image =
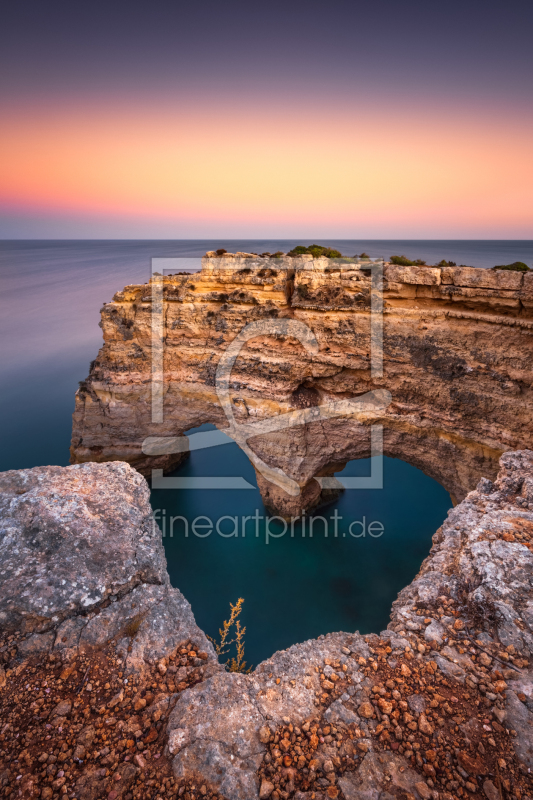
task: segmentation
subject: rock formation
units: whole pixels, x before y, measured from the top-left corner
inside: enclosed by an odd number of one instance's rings
[[[102,308],[103,346],[76,396],[71,453],[72,462],[126,460],[145,475],[155,468],[168,471],[180,463],[185,454],[145,445],[159,437],[179,437],[187,430],[208,422],[228,431],[228,415],[222,407],[214,384],[217,366],[246,324],[257,321],[259,334],[245,343],[231,370],[231,409],[237,425],[264,422],[266,429],[252,435],[247,443],[257,458],[298,487],[296,496],[258,472],[258,483],[266,506],[286,516],[311,508],[325,499],[316,476],[330,476],[349,460],[371,454],[370,426],[383,425],[383,453],[408,461],[438,481],[460,502],[482,477],[495,478],[499,456],[506,450],[533,446],[530,412],[532,398],[533,274],[465,268],[385,267],[383,290],[383,374],[371,370],[371,297],[381,297],[365,264],[337,264],[325,258],[262,259],[248,254],[207,255],[198,274],[164,276],[163,283],[163,327],[164,353],[163,422],[152,422],[152,284],[128,286]],[[288,429],[267,429],[274,416],[366,397],[372,392],[376,404],[357,414],[322,418]],[[308,343],[296,339],[294,330],[310,330]]]
[[[141,668],[144,662],[154,663],[183,640],[194,640],[213,655],[212,647],[196,625],[189,605],[178,590],[170,586],[160,532],[153,521],[146,481],[123,461],[104,465],[88,464],[66,468],[44,467],[0,473],[1,555],[0,628],[9,634],[17,632],[28,636],[19,650],[23,656],[46,651],[53,647],[64,650],[98,646],[102,642],[114,637],[124,650],[125,668]],[[135,628],[135,637],[129,637],[126,629]]]
[[[415,580],[398,595],[387,630],[378,634],[332,633],[276,653],[249,675],[227,673],[216,663],[212,647],[195,624],[187,601],[168,583],[159,531],[152,525],[145,479],[124,463],[39,468],[1,474],[0,585],[0,783],[6,797],[136,798],[161,797],[294,800],[388,800],[394,798],[449,800],[458,797],[523,800],[531,795],[530,771],[533,766],[533,537],[533,451],[505,452],[496,481],[485,479],[449,514]]]

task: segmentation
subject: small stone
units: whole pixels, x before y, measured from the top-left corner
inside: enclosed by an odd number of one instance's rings
[[[381,713],[388,715],[392,714],[393,707],[392,703],[384,698],[380,698],[378,701],[378,705]]]
[[[114,695],[112,699],[109,701],[108,706],[110,708],[114,708],[118,703],[122,702],[122,701],[124,697],[124,693],[122,689],[121,691]]]
[[[414,787],[417,792],[422,799],[423,800],[431,800],[432,796],[431,791],[425,782],[421,781],[416,783]]]
[[[60,716],[66,716],[70,713],[72,706],[71,702],[67,700],[62,700],[64,701],[59,702],[53,710],[49,718]]]
[[[485,652],[481,652],[478,658],[479,663],[483,666],[488,667],[492,664],[492,660],[490,656],[486,653]]]
[[[369,702],[364,702],[359,706],[358,711],[359,715],[367,719],[372,718],[374,714],[374,710],[372,706]]]
[[[406,664],[402,663],[400,669],[401,675],[404,677],[410,677],[411,675],[411,670]]]
[[[500,800],[500,794],[498,790],[491,780],[487,779],[483,784],[483,789],[488,800]]]
[[[259,795],[260,800],[267,800],[271,795],[274,790],[274,784],[267,780],[263,778],[261,785]]]
[[[271,732],[269,727],[265,725],[260,728],[259,733],[259,737],[260,741],[264,744],[267,744],[270,740]]]
[[[73,756],[74,760],[83,760],[85,757],[86,753],[86,749],[83,745],[79,744],[81,745],[77,745],[74,751]]]
[[[421,714],[419,718],[418,727],[421,732],[425,735],[429,736],[433,734],[434,730],[433,726],[429,723],[425,714]]]
[[[328,760],[325,760],[322,767],[325,773],[330,773],[334,771],[334,767],[332,762],[330,759],[326,759]]]

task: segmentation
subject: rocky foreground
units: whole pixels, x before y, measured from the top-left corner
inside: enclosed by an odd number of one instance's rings
[[[449,800],[468,797],[494,800],[524,800],[533,796],[533,675],[530,665],[533,648],[533,451],[505,452],[496,482],[485,479],[448,515],[416,579],[402,591],[394,605],[388,630],[378,634],[334,633],[275,654],[249,675],[225,673],[180,592],[169,585],[159,531],[152,525],[146,481],[126,463],[87,464],[65,468],[52,467],[4,473],[0,477],[0,658],[0,790],[5,797],[46,798],[175,798],[342,800]]]

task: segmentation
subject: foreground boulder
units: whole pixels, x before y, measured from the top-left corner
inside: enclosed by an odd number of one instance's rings
[[[485,479],[449,514],[415,580],[401,592],[394,605],[389,629],[378,634],[332,633],[278,652],[247,675],[223,672],[181,593],[169,585],[159,531],[153,528],[145,479],[124,463],[27,470],[0,475],[0,659],[0,785],[8,795],[32,798],[117,798],[173,797],[236,800],[336,800],[452,800],[458,797],[522,800],[532,796],[530,771],[533,767],[533,675],[530,665],[533,648],[533,451],[505,452],[496,482]]]
[[[105,464],[90,463],[69,467],[45,467],[0,473],[0,631],[28,634],[19,650],[23,656],[55,650],[71,652],[80,647],[96,647],[114,638],[126,657],[126,670],[142,668],[144,662],[155,663],[183,641],[194,641],[214,659],[212,646],[196,625],[189,604],[178,590],[170,586],[160,531],[153,523],[147,481],[125,462]]]

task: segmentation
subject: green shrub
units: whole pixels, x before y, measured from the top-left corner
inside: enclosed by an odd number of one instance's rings
[[[437,264],[438,267],[454,267],[456,266],[456,262],[451,261],[447,261],[444,259]]]
[[[300,255],[307,254],[309,251],[307,247],[305,246],[297,246],[291,250],[288,254],[290,256]]]
[[[403,255],[394,255],[390,257],[390,262],[395,265],[406,266],[422,266],[427,265],[425,261],[420,259],[412,260]]]
[[[507,265],[494,266],[491,270],[506,270],[515,271],[526,272],[530,271],[530,267],[522,261],[518,261]]]
[[[313,244],[308,247],[304,246],[297,246],[288,253],[289,256],[293,256],[306,254],[310,254],[315,258],[323,256],[330,258],[341,258],[342,254],[337,250],[327,247],[315,244]]]

